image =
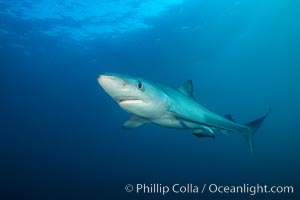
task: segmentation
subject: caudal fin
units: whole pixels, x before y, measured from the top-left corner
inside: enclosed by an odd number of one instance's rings
[[[272,109],[270,108],[268,112],[262,117],[253,121],[246,123],[245,126],[249,127],[251,130],[247,132],[245,132],[245,138],[252,154],[254,153],[254,136],[256,132],[262,123],[269,114],[270,113]]]

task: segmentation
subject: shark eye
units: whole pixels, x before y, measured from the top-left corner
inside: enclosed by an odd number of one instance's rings
[[[143,85],[141,81],[138,81],[137,84],[137,88],[141,90],[143,87]]]

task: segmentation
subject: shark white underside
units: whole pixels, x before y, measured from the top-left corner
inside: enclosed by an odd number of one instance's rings
[[[269,110],[267,114],[260,118],[245,124],[240,124],[234,121],[230,115],[221,116],[210,111],[196,102],[193,96],[193,88],[192,81],[187,81],[176,90],[166,86],[152,83],[141,78],[126,76],[128,75],[114,74],[111,73],[98,76],[98,81],[104,90],[126,111],[132,114],[131,118],[123,124],[123,128],[135,128],[144,124],[145,123],[151,123],[171,128],[182,129],[192,129],[195,136],[200,137],[210,137],[215,138],[215,132],[220,131],[226,133],[233,131],[240,133],[245,137],[251,152],[253,153],[254,149],[253,144],[253,138],[256,131],[272,109]]]

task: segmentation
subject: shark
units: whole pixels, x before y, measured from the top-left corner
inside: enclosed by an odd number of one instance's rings
[[[254,154],[254,136],[261,124],[269,114],[271,110],[271,107],[264,116],[244,124],[237,123],[229,114],[223,116],[213,112],[201,105],[197,102],[193,94],[193,84],[191,80],[186,81],[176,89],[160,84],[153,83],[144,79],[115,73],[106,73],[98,76],[98,82],[107,94],[124,110],[132,115],[122,126],[125,129],[135,128],[147,123],[151,123],[165,127],[177,129],[183,129],[192,130],[192,134],[200,138],[205,137],[214,138],[217,132],[228,134],[232,132],[236,132],[240,134],[245,138],[251,153]]]

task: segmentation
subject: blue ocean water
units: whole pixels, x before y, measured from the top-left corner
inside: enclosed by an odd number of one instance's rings
[[[0,0],[0,60],[1,110],[0,115],[1,199],[175,199],[246,199],[250,198],[297,199],[300,185],[299,126],[300,41],[299,2],[291,0],[180,0],[144,1],[130,0],[108,1],[46,0],[42,1],[28,0]],[[272,112],[255,135],[255,155],[251,155],[243,138],[236,134],[224,135],[218,134],[216,139],[196,138],[188,131],[174,130],[148,124],[132,130],[122,130],[121,126],[130,116],[109,97],[98,84],[97,76],[105,72],[115,72],[139,77],[176,88],[186,80],[193,80],[195,97],[200,104],[219,114],[230,114],[241,124],[263,116],[271,106]],[[127,193],[124,189],[125,185],[138,183],[171,185],[177,183],[184,185],[191,183],[195,185],[212,184],[224,185],[261,184],[281,186],[288,185],[294,186],[294,194],[211,194],[207,191],[203,194],[141,194]]]

